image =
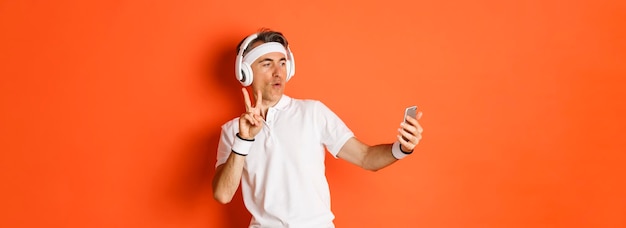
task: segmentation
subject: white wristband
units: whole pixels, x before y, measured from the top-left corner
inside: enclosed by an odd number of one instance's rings
[[[399,160],[411,154],[413,152],[409,153],[406,153],[401,150],[401,146],[399,142],[400,141],[397,141],[393,143],[392,148],[392,153],[393,157],[394,157]]]
[[[244,139],[239,136],[239,133],[237,133],[231,150],[236,154],[243,156],[247,156],[253,144],[254,140],[255,139],[249,140]]]

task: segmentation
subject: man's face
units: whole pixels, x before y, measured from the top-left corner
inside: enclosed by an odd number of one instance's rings
[[[252,63],[251,66],[253,73],[253,77],[252,88],[255,95],[257,91],[261,91],[263,100],[273,103],[278,101],[283,96],[286,80],[286,57],[283,53],[277,52],[272,52],[261,56]]]

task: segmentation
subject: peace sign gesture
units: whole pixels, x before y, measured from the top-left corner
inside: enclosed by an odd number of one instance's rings
[[[263,119],[262,114],[263,107],[262,102],[262,95],[260,89],[257,93],[257,99],[254,107],[252,106],[250,98],[246,88],[242,88],[246,108],[246,112],[241,115],[239,121],[239,134],[242,138],[247,139],[253,139],[256,135],[261,130],[262,126]]]

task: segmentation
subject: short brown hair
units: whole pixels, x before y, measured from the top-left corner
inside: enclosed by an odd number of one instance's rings
[[[284,35],[280,32],[271,30],[266,28],[262,28],[257,34],[257,38],[256,38],[249,43],[247,47],[246,46],[243,53],[244,55],[250,50],[248,50],[250,46],[256,42],[261,41],[264,43],[273,42],[277,42],[282,44],[285,48],[288,46],[288,42]],[[239,49],[247,37],[242,40],[239,43],[237,47],[237,54],[239,51]]]

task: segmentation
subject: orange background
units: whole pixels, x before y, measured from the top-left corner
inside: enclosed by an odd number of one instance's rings
[[[318,0],[310,3],[247,1],[6,1],[0,1],[0,166],[1,196],[0,227],[244,227],[250,220],[238,193],[233,203],[223,206],[212,199],[211,184],[220,125],[243,112],[243,103],[233,71],[236,44],[246,35],[264,26],[281,31],[288,37],[297,62],[297,75],[288,83],[286,93],[293,97],[321,100],[337,113],[362,141],[372,144],[393,142],[404,107],[415,104],[423,111],[424,138],[415,155],[375,174],[327,156],[327,170],[337,227],[626,227],[626,142],[625,137],[626,4],[623,0],[605,1],[355,1]]]

